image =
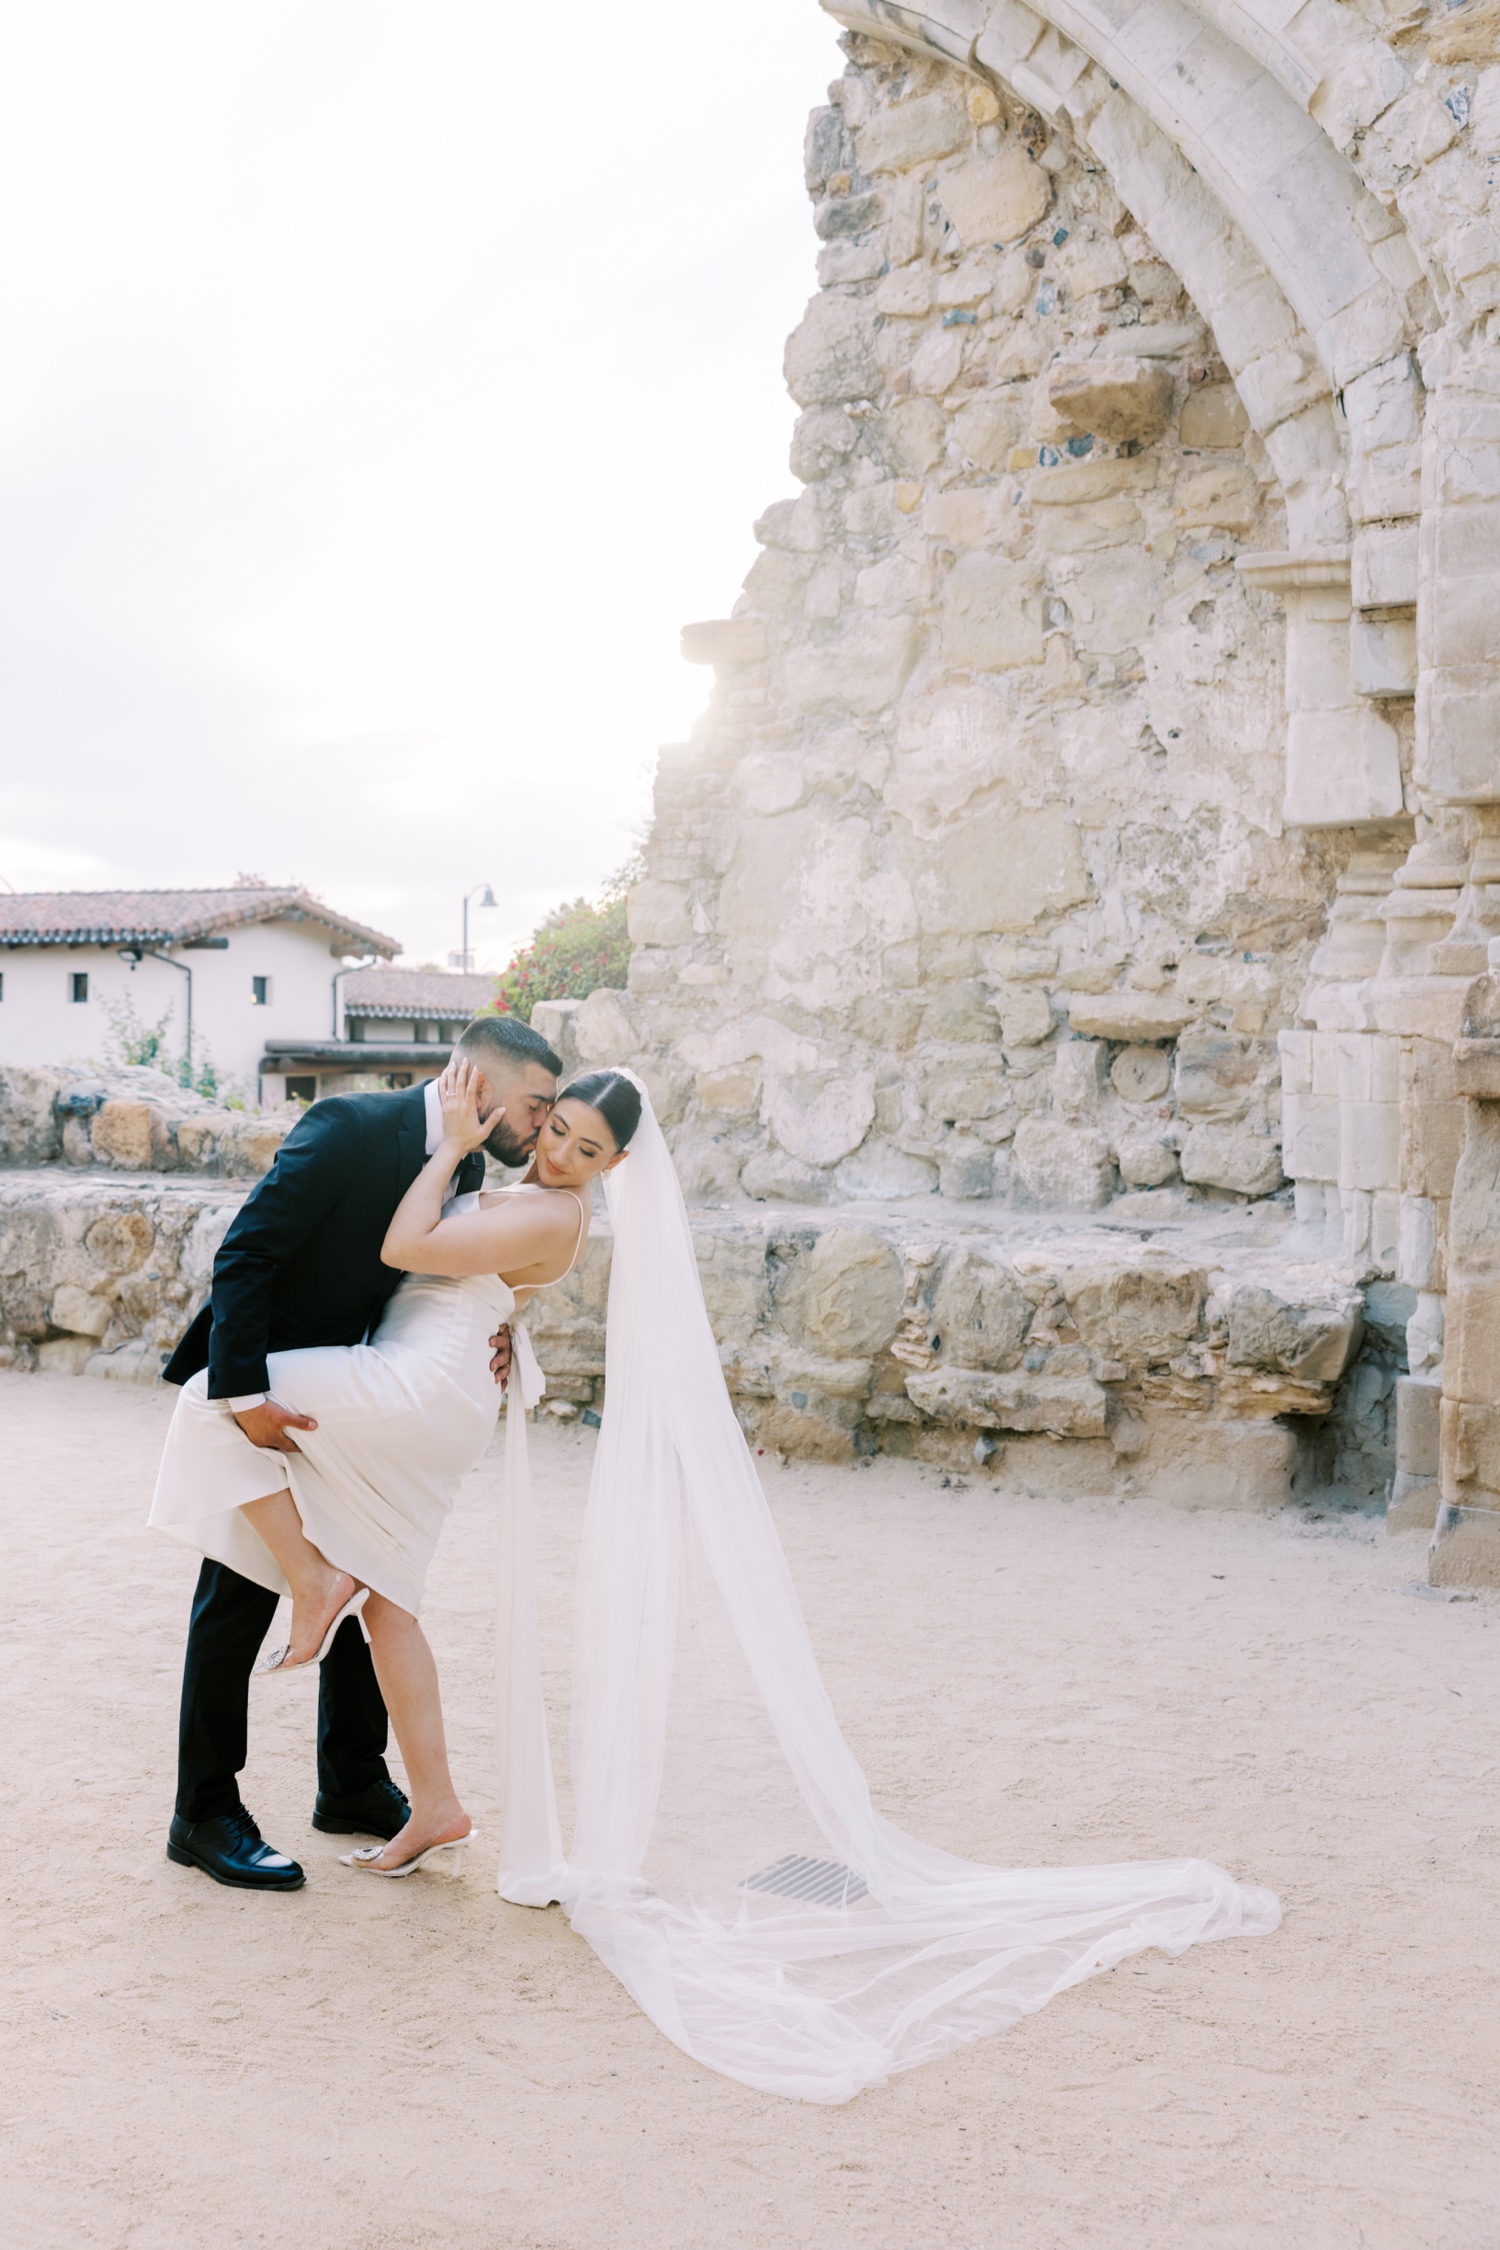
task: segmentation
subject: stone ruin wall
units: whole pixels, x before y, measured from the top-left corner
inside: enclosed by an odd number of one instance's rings
[[[1283,494],[1206,325],[1098,166],[1014,101],[942,64],[854,40],[854,61],[807,135],[823,288],[787,349],[788,382],[802,409],[791,456],[804,491],[769,508],[732,626],[709,710],[687,750],[663,755],[648,880],[634,900],[631,995],[653,1040],[691,1072],[676,1152],[691,1192],[815,1201],[924,1194],[1096,1207],[1118,1192],[1177,1182],[1258,1195],[1280,1186],[1277,1032],[1288,1025],[1349,839],[1284,828],[1283,627],[1278,599],[1235,570],[1240,552],[1286,546]]]
[[[1490,0],[1431,11],[1416,0],[1142,2],[1124,18],[1099,0],[837,1],[850,65],[807,135],[821,286],[787,351],[800,496],[771,506],[734,617],[686,632],[685,651],[717,666],[712,703],[687,746],[663,753],[628,995],[597,995],[576,1017],[580,1053],[647,1062],[691,1191],[706,1203],[880,1204],[914,1196],[1120,1211],[1267,1197],[1294,1182],[1298,1241],[1409,1308],[1396,1501],[1417,1522],[1438,1506],[1452,1571],[1500,1572],[1500,1480],[1484,1416],[1500,1409],[1484,1353],[1456,1333],[1499,1269],[1477,1149],[1500,1086],[1484,980],[1500,915],[1500,14]]]

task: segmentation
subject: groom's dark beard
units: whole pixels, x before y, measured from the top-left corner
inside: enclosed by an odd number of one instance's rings
[[[510,1130],[507,1123],[502,1120],[481,1146],[500,1163],[510,1168],[517,1168],[526,1164],[534,1152],[539,1134],[539,1128],[520,1140]]]

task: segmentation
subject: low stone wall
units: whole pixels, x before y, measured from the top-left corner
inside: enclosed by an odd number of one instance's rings
[[[0,1175],[0,1365],[101,1374],[151,1382],[208,1292],[214,1256],[245,1191],[230,1183],[137,1177],[109,1181],[52,1169]]]
[[[1057,1493],[1139,1488],[1191,1505],[1267,1508],[1318,1485],[1379,1496],[1391,1477],[1390,1430],[1406,1294],[1305,1254],[1305,1240],[1280,1207],[1185,1214],[1164,1223],[1025,1214],[990,1204],[951,1209],[927,1200],[860,1211],[729,1209],[693,1215],[704,1289],[737,1410],[752,1442],[770,1451],[832,1460],[886,1451]],[[214,1254],[243,1192],[226,1182],[85,1177],[50,1168],[0,1175],[0,1362],[151,1381],[206,1292]],[[601,1403],[610,1240],[601,1219],[577,1272],[537,1301],[527,1317],[549,1383],[548,1410],[568,1416]]]
[[[126,1066],[100,1074],[82,1069],[10,1066],[0,1067],[0,1165],[58,1165],[132,1172],[186,1173],[241,1181],[259,1178],[270,1169],[281,1143],[302,1112],[296,1103],[269,1114],[217,1108],[152,1068]]]

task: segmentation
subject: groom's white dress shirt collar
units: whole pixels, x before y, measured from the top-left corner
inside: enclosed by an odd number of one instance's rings
[[[437,1089],[438,1081],[434,1078],[426,1082],[424,1093],[426,1130],[424,1153],[429,1160],[437,1151],[443,1139],[441,1105]],[[233,1398],[226,1402],[230,1414],[238,1414],[265,1403],[269,1394],[261,1393]],[[444,1208],[451,1201],[456,1191],[456,1172],[448,1181],[443,1194]]]

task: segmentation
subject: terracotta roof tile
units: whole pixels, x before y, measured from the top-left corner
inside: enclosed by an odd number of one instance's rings
[[[257,886],[225,888],[0,894],[0,947],[140,943],[152,945],[180,944],[236,927],[276,920],[307,920],[327,928],[332,936],[345,940],[348,950],[394,955],[400,942],[332,910],[299,886]]]
[[[494,1001],[496,981],[495,975],[390,968],[350,972],[341,986],[344,1009],[350,1014],[370,1018],[423,1018],[464,1022]]]

